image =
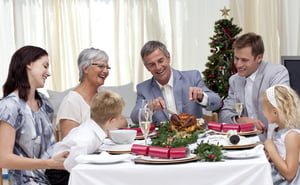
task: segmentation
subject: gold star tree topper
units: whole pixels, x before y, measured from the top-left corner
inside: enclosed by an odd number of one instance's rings
[[[226,20],[228,15],[229,17],[229,13],[230,9],[227,9],[225,5],[224,8],[220,10],[222,13],[222,17],[223,15]]]

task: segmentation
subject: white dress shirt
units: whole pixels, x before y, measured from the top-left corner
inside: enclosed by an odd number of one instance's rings
[[[168,110],[170,110],[175,113],[178,114],[174,96],[173,87],[173,72],[171,72],[170,80],[169,81],[166,85],[161,85],[158,81],[157,83],[159,86],[161,90],[164,97],[165,102]]]
[[[256,76],[257,72],[254,73],[247,78],[246,77],[245,94],[245,105],[248,113],[248,117],[256,119],[257,117],[253,103],[253,99],[252,94],[254,81]]]
[[[64,162],[64,168],[70,172],[73,167],[77,165],[75,158],[81,154],[85,155],[87,154],[91,154],[97,151],[103,143],[104,139],[108,136],[107,135],[104,131],[95,121],[91,119],[83,123],[79,126],[72,129],[69,133],[63,140],[59,142],[54,145],[54,149],[53,156],[54,156],[65,151],[70,151],[69,155]]]
[[[172,111],[173,112],[177,114],[179,114],[178,110],[176,106],[175,97],[174,99],[173,82],[173,72],[171,72],[170,80],[169,81],[166,85],[162,85],[157,81],[156,81],[160,88],[164,97],[164,99],[166,102],[167,109]],[[206,106],[208,102],[208,97],[206,93],[204,91],[203,93],[203,97],[201,102],[199,101],[195,101],[199,104],[203,106]],[[168,115],[171,116],[171,114]],[[185,106],[184,104],[183,106]],[[187,90],[188,92],[188,89]]]

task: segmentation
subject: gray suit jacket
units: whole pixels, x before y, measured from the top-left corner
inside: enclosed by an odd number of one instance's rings
[[[268,123],[267,119],[263,116],[262,108],[260,102],[260,96],[263,91],[272,86],[276,84],[284,84],[289,85],[289,75],[287,69],[283,65],[277,64],[272,64],[264,61],[263,60],[259,66],[257,74],[254,83],[253,87],[252,94],[253,99],[252,100],[255,107],[256,115],[258,116],[257,119],[261,120],[265,125],[268,129]],[[219,113],[219,122],[224,123],[229,123],[234,124],[233,118],[239,115],[235,112],[235,97],[237,97],[241,102],[245,104],[245,89],[246,78],[242,77],[237,74],[235,74],[230,77],[229,82],[230,86],[228,96],[224,101],[224,105]],[[245,107],[242,113],[243,116],[248,116],[247,110]]]
[[[172,68],[173,74],[173,89],[176,106],[180,113],[188,113],[195,116],[199,118],[202,117],[202,106],[196,102],[192,101],[189,101],[189,97],[188,90],[190,86],[196,87],[200,87],[208,96],[208,103],[205,108],[208,110],[216,110],[220,108],[222,104],[221,97],[220,99],[219,95],[207,88],[202,79],[199,71],[195,70],[187,71],[179,71]],[[138,111],[141,106],[143,98],[149,100],[159,97],[164,97],[158,85],[153,77],[152,78],[141,83],[137,85],[137,97],[136,104],[131,113],[131,119],[134,123],[138,123]],[[153,116],[153,123],[158,125],[162,121],[169,120],[169,115],[164,111],[156,111]]]

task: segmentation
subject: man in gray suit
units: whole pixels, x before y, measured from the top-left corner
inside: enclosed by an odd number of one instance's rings
[[[260,96],[263,91],[276,84],[284,84],[289,85],[289,75],[287,70],[283,65],[277,64],[273,64],[263,61],[262,60],[264,52],[264,45],[261,36],[254,33],[246,33],[238,38],[234,43],[234,64],[238,72],[229,78],[229,84],[230,86],[228,96],[224,101],[224,105],[219,113],[219,121],[225,123],[235,123],[239,124],[248,123],[254,123],[257,129],[262,130],[264,134],[260,135],[260,139],[264,141],[267,135],[268,121],[264,116],[260,102]],[[235,109],[235,102],[240,102],[244,104],[242,115],[240,118]]]
[[[137,85],[137,97],[136,104],[131,113],[131,118],[134,123],[138,123],[138,111],[142,106],[142,99],[151,100],[148,106],[152,107],[154,111],[153,117],[153,123],[157,125],[162,121],[169,120],[171,112],[178,114],[181,113],[188,113],[199,118],[202,117],[202,108],[204,107],[208,110],[214,111],[220,108],[222,104],[221,97],[207,88],[202,79],[199,71],[195,70],[187,71],[179,71],[170,67],[170,55],[165,45],[158,41],[150,41],[145,44],[141,50],[141,56],[145,67],[153,76],[153,77]]]

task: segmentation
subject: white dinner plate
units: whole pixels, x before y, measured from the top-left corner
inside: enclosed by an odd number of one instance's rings
[[[181,163],[190,162],[199,160],[199,158],[198,156],[194,154],[190,154],[188,157],[184,158],[172,159],[168,159],[154,158],[147,156],[139,156],[134,159],[135,163],[150,164],[166,164]]]
[[[154,131],[150,133],[149,133],[148,137],[152,138],[153,137],[157,135],[157,133],[158,132]],[[142,135],[138,135],[134,138],[137,140],[143,140],[144,138],[144,136]]]
[[[247,150],[233,151],[224,151],[224,156],[227,158],[238,159],[251,158],[258,157],[261,151],[262,149],[263,151],[263,146],[264,145],[260,144],[258,145],[252,149]]]
[[[102,145],[100,148],[100,150],[105,151],[114,151],[118,152],[116,151],[122,152],[129,151],[131,150],[131,146],[133,145],[130,144],[128,145]]]
[[[154,158],[153,158],[149,156],[141,156],[141,159],[149,161],[174,161],[178,160],[177,161],[189,159],[193,158],[197,155],[195,154],[190,154],[189,156],[185,158],[171,159]]]
[[[239,159],[250,158],[257,157],[260,155],[257,153],[250,153],[246,151],[232,151],[230,152],[225,152],[224,155],[226,158]]]
[[[117,144],[112,141],[109,139],[105,139],[104,142],[104,144],[100,146],[100,150],[103,151],[105,151],[112,154],[117,154],[130,153],[131,151],[132,144],[122,144],[124,145]],[[133,144],[144,144],[144,141],[142,140],[135,140]]]
[[[209,135],[208,137],[202,138],[198,140],[198,143],[204,142],[205,143],[209,143],[218,145],[223,146],[224,149],[241,149],[252,148],[256,146],[258,144],[259,140],[258,136],[250,137],[248,137],[240,136],[240,140],[238,144],[233,144],[229,143],[228,139],[226,135]]]
[[[131,159],[132,155],[128,154],[115,155],[111,155],[108,153],[104,151],[99,154],[85,155],[79,155],[75,160],[79,163],[85,163],[102,164],[116,163],[121,162],[130,159]]]
[[[238,135],[243,136],[248,136],[260,134],[263,132],[260,130],[256,130],[256,129],[252,131],[238,132]],[[210,129],[208,132],[208,133],[219,134],[223,135],[227,135],[227,132],[221,132],[213,130]]]

